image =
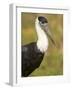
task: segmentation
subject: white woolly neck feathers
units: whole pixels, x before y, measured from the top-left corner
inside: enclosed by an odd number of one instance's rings
[[[42,52],[46,52],[48,47],[48,38],[44,31],[44,29],[43,31],[39,24],[38,18],[37,17],[35,24],[37,35],[38,36],[37,45],[38,49]]]

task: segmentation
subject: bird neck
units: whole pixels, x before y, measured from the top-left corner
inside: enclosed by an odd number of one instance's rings
[[[48,47],[48,38],[46,34],[42,29],[39,24],[39,23],[36,22],[35,24],[36,28],[36,30],[38,38],[37,42],[37,46],[40,51],[44,53],[44,51],[45,53]]]

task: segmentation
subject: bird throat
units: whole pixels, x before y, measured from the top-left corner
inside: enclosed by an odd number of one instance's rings
[[[35,24],[36,26],[36,30],[38,38],[37,43],[37,48],[43,53],[47,51],[48,45],[48,38],[45,32],[44,33],[44,29],[43,31],[42,29],[39,24],[39,23],[36,22]]]

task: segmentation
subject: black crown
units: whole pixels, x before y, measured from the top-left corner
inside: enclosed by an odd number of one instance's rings
[[[47,19],[45,17],[41,16],[40,17],[39,15],[38,20],[43,23],[48,23]]]

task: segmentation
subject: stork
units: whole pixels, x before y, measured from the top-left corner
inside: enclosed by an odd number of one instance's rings
[[[39,67],[43,59],[44,55],[48,48],[49,43],[48,38],[51,40],[54,45],[55,45],[55,43],[50,32],[48,28],[48,23],[47,19],[43,16],[38,16],[35,21],[35,25],[37,36],[37,42],[33,42],[29,44],[25,45],[24,44],[21,48],[21,56],[22,54],[21,59],[21,65],[22,63],[21,69],[22,73],[21,74],[22,77],[26,77],[30,75],[33,71]]]

